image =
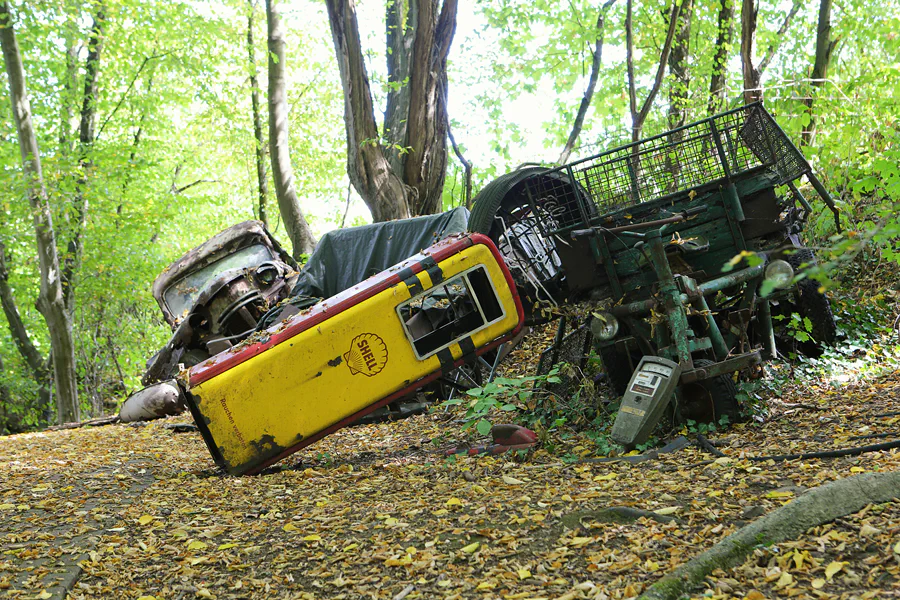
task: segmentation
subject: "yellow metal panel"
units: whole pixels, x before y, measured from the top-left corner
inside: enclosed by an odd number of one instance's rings
[[[319,324],[192,388],[191,393],[225,464],[240,471],[240,465],[255,464],[273,456],[439,369],[441,363],[435,355],[418,361],[395,308],[411,297],[407,285],[401,282],[363,302],[338,313]],[[471,336],[477,349],[515,328],[520,320],[502,269],[487,246],[476,244],[439,263],[445,280],[478,264],[484,265],[497,291],[505,313],[502,320]],[[425,271],[416,275],[426,290],[433,286]],[[457,343],[449,347],[455,360],[463,354]]]

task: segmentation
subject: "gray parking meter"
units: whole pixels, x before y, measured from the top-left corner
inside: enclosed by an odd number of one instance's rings
[[[645,442],[660,419],[678,384],[681,371],[680,364],[655,356],[643,356],[628,385],[612,428],[611,436],[614,441],[625,446],[633,446]]]

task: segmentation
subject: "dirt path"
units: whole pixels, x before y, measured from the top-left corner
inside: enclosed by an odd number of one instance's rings
[[[565,464],[561,455],[591,455],[591,442],[576,435],[560,441],[556,456],[541,450],[522,463],[487,457],[447,462],[431,439],[456,427],[443,413],[345,430],[300,453],[281,470],[257,477],[233,478],[217,474],[198,433],[174,433],[160,422],[142,427],[114,426],[0,438],[0,593],[11,597],[46,598],[61,594],[54,578],[65,576],[73,598],[454,598],[628,598],[742,525],[820,484],[862,471],[900,470],[900,454],[896,450],[840,459],[752,463],[740,457],[833,449],[900,437],[900,415],[876,416],[900,412],[900,382],[891,378],[810,397],[784,397],[767,424],[740,424],[714,440],[729,457],[705,464],[711,457],[692,447],[639,464],[615,463]],[[718,598],[900,598],[900,505],[875,506],[778,548],[758,549],[745,565],[709,578],[707,596]],[[624,519],[601,511],[618,505],[656,512],[657,518]],[[851,438],[888,433],[887,438]]]

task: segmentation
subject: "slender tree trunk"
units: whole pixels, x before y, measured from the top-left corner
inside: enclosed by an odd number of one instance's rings
[[[737,0],[720,0],[720,6],[717,23],[717,33],[710,80],[709,93],[708,113],[712,115],[722,110],[725,102],[726,90],[726,79],[728,54],[733,34],[734,2]]]
[[[572,129],[565,145],[557,161],[558,165],[568,162],[577,140],[581,132],[586,114],[590,106],[599,75],[602,57],[602,52],[604,40],[605,22],[606,14],[617,0],[608,0],[599,11],[596,26],[597,35],[592,55],[592,61],[588,84],[581,101],[573,123]]]
[[[291,163],[288,130],[288,111],[285,78],[285,55],[284,32],[280,17],[274,0],[266,0],[269,57],[268,64],[269,142],[275,188],[279,209],[292,245],[294,258],[299,259],[301,255],[311,253],[315,248],[316,240],[302,212],[296,192],[293,168]]]
[[[372,96],[361,45],[355,6],[352,0],[325,0],[345,99],[345,122],[348,144],[348,175],[352,184],[368,206],[376,222],[436,212],[442,209],[442,195],[447,162],[446,61],[456,27],[457,0],[445,0],[438,11],[439,0],[390,0],[387,9],[387,35],[389,88],[383,141],[375,121]]]
[[[792,20],[803,4],[803,0],[794,0],[793,4],[779,28],[773,41],[769,44],[764,57],[760,63],[758,69],[761,77],[771,62],[775,55],[790,26]]]
[[[837,40],[832,39],[831,32],[831,14],[832,0],[821,0],[819,8],[817,31],[815,61],[811,77],[812,85],[809,96],[805,101],[809,118],[809,124],[802,133],[801,139],[804,146],[812,146],[816,131],[816,122],[813,104],[817,90],[823,86],[827,77],[833,51],[837,44]]]
[[[42,174],[40,154],[34,129],[21,56],[14,32],[9,3],[5,1],[0,4],[0,42],[5,61],[9,84],[11,104],[18,137],[28,198],[33,211],[41,277],[40,290],[37,304],[46,321],[50,335],[54,375],[57,392],[58,419],[60,423],[79,420],[80,414],[76,379],[74,347],[70,315],[66,308],[60,273],[60,267],[50,208]]]
[[[72,134],[78,125],[75,115],[74,104],[78,77],[77,66],[79,48],[77,43],[78,27],[77,21],[74,15],[70,15],[67,19],[65,26],[65,34],[64,38],[66,50],[65,72],[61,105],[59,143],[61,156],[67,156],[73,151]]]
[[[250,4],[248,18],[247,40],[250,71],[250,78],[253,124],[258,185],[258,216],[265,226],[268,226],[267,210],[268,198],[268,186],[265,159],[265,150],[266,146],[262,129],[262,120],[260,106],[260,90],[258,81],[254,39],[253,35],[256,6],[255,0],[249,0]]]
[[[79,173],[73,200],[75,220],[64,263],[63,278],[65,304],[70,314],[74,311],[74,299],[75,277],[80,269],[83,253],[83,235],[86,223],[88,208],[88,197],[85,192],[89,172],[93,166],[90,154],[95,139],[96,117],[96,106],[98,101],[100,60],[104,41],[105,5],[101,2],[97,6],[88,41],[89,48],[85,63],[85,75],[83,101],[80,115],[79,136]]]
[[[685,125],[687,116],[687,105],[690,86],[690,75],[688,69],[688,61],[690,53],[690,41],[693,6],[693,0],[682,0],[682,5],[671,52],[669,58],[669,71],[673,78],[669,90],[669,111],[668,115],[669,127],[673,129]]]
[[[748,104],[762,99],[762,92],[760,88],[760,73],[753,63],[753,46],[757,24],[757,9],[756,0],[742,0],[741,23],[741,50],[744,103]]]
[[[668,15],[668,25],[667,34],[660,54],[660,58],[652,87],[639,111],[637,107],[636,88],[633,56],[634,50],[632,8],[633,0],[628,0],[626,7],[626,18],[625,22],[626,34],[626,62],[628,82],[629,101],[632,123],[632,141],[636,142],[640,139],[643,126],[662,83],[673,42],[677,25],[679,19],[680,7],[678,0],[674,1]]]

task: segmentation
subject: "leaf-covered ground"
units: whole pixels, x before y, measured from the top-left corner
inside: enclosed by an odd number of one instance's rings
[[[256,477],[234,478],[218,475],[198,432],[173,432],[172,422],[189,422],[185,416],[136,427],[122,425],[19,435],[0,440],[0,597],[45,598],[65,596],[53,577],[78,575],[69,598],[628,598],[743,525],[823,483],[860,472],[900,469],[900,451],[882,451],[846,458],[753,463],[745,457],[859,446],[900,438],[900,376],[890,375],[842,387],[775,392],[765,423],[744,423],[711,438],[728,457],[716,459],[692,446],[642,463],[565,462],[559,456],[592,458],[594,445],[582,436],[559,437],[555,456],[542,449],[518,462],[500,456],[445,460],[442,450],[459,430],[458,413],[439,411],[403,421],[345,429],[285,461],[283,469]],[[741,567],[714,574],[696,595],[718,598],[900,598],[900,502],[877,506],[813,530],[794,542],[756,550]],[[624,505],[653,513],[634,520],[603,510]]]

